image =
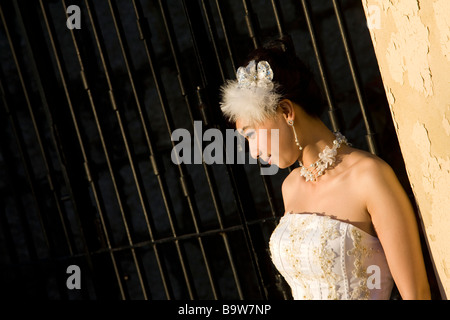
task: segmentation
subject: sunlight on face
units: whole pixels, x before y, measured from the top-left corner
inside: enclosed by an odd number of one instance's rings
[[[257,159],[264,164],[273,164],[283,169],[288,167],[295,163],[299,156],[299,150],[295,144],[292,129],[282,115],[282,113],[279,113],[273,118],[268,119],[262,123],[258,124],[251,124],[242,119],[238,119],[236,122],[236,129],[249,143],[250,154],[252,158]]]

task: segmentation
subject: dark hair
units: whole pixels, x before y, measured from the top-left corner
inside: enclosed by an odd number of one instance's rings
[[[256,49],[250,53],[245,64],[246,66],[251,60],[255,60],[257,64],[260,61],[267,61],[270,65],[274,73],[274,77],[273,81],[278,84],[277,91],[282,97],[282,99],[288,99],[298,104],[308,114],[312,116],[320,117],[325,108],[324,100],[321,94],[320,89],[315,80],[311,72],[301,60],[296,56],[294,46],[291,39],[288,36],[278,40],[273,40],[261,48]]]

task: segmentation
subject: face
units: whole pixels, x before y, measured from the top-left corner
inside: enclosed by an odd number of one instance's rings
[[[259,158],[262,163],[267,163],[276,165],[282,169],[289,167],[298,159],[300,152],[296,145],[292,127],[288,125],[287,121],[280,110],[276,117],[267,120],[261,124],[257,125],[250,125],[243,119],[238,119],[236,122],[236,130],[248,140],[251,156],[255,159]]]

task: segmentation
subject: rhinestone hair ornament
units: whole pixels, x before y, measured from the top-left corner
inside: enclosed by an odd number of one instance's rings
[[[276,114],[276,109],[278,104],[281,99],[281,95],[276,92],[278,85],[273,81],[274,75],[270,65],[267,61],[259,61],[251,60],[247,66],[238,68],[236,74],[236,80],[228,80],[222,87],[222,97],[221,108],[223,113],[230,120],[234,122],[238,119],[243,119],[247,122],[252,123],[259,123]]]
[[[273,72],[268,62],[266,61],[260,61],[257,66],[256,63],[253,59],[246,67],[239,67],[236,73],[238,84],[238,88],[247,88],[258,87],[267,88],[271,90],[274,86],[272,81],[273,79]]]

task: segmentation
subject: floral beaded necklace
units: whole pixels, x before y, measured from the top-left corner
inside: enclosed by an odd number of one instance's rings
[[[346,143],[347,145],[352,146],[347,140],[340,132],[333,133],[337,137],[333,142],[333,147],[330,149],[327,145],[322,152],[319,153],[319,160],[312,164],[308,167],[305,167],[299,159],[298,162],[301,168],[300,173],[306,180],[306,182],[311,181],[316,181],[318,177],[322,176],[327,168],[333,165],[336,160],[337,151],[340,147],[342,143]]]

